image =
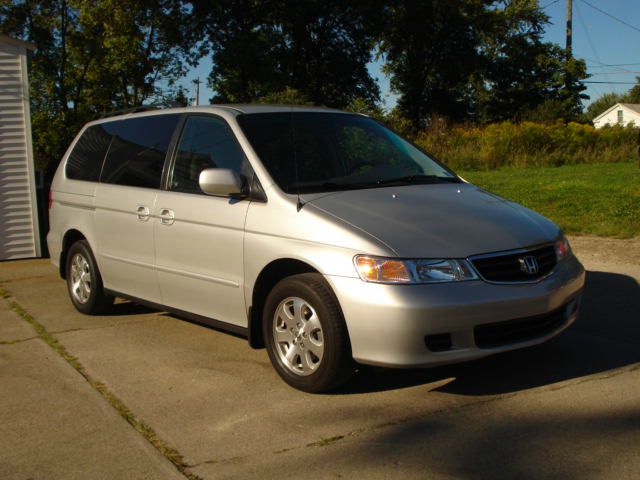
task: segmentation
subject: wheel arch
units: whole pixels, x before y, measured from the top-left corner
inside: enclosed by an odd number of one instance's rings
[[[76,242],[80,240],[86,240],[88,241],[86,236],[80,231],[74,228],[71,228],[65,232],[63,237],[62,246],[60,254],[59,265],[59,274],[62,279],[66,279],[66,271],[67,253],[70,247]]]
[[[321,274],[318,269],[306,262],[295,258],[282,258],[272,261],[263,268],[257,277],[252,292],[251,306],[249,310],[248,319],[249,326],[248,331],[248,337],[250,346],[257,349],[264,348],[265,344],[262,331],[262,320],[265,301],[269,293],[278,282],[290,276],[305,273],[316,273]],[[335,294],[329,284],[330,291]]]

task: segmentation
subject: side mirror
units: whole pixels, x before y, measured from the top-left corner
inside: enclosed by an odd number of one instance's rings
[[[232,197],[243,197],[247,195],[243,190],[243,182],[241,177],[235,171],[228,169],[224,169],[213,168],[201,170],[199,177],[199,185],[202,191],[206,194],[215,196]]]

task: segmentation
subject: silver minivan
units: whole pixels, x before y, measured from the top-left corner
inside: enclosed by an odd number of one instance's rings
[[[109,308],[117,296],[173,312],[178,316],[247,337],[252,348],[265,347],[278,374],[293,387],[312,392],[331,390],[348,380],[358,363],[390,367],[422,367],[459,362],[544,342],[568,327],[577,317],[585,273],[559,228],[541,215],[472,185],[408,141],[367,116],[320,108],[254,105],[223,105],[149,111],[108,117],[85,125],[66,153],[52,183],[48,245],[52,260],[67,283],[71,300],[80,313],[97,314]]]

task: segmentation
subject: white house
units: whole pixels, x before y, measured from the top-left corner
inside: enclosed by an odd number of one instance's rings
[[[595,118],[593,122],[595,128],[600,128],[606,125],[610,125],[633,126],[640,127],[640,104],[617,103]]]
[[[33,155],[32,146],[26,52],[35,48],[32,44],[14,39],[0,33],[0,260],[35,257],[41,255]]]

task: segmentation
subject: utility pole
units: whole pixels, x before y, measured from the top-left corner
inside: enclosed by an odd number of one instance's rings
[[[567,59],[570,59],[572,56],[572,0],[567,0],[567,9],[566,32],[566,51]]]
[[[199,105],[199,89],[201,81],[200,80],[198,76],[197,78],[193,80],[193,82],[196,86],[196,94],[194,100],[194,105],[197,106]]]

